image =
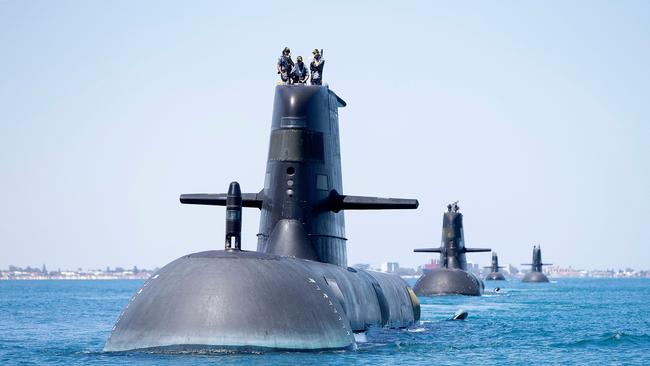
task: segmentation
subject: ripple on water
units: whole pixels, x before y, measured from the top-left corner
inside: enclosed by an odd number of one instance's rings
[[[575,348],[596,348],[629,345],[642,345],[650,348],[650,335],[646,334],[631,334],[619,331],[615,331],[613,332],[608,332],[591,336],[585,338],[552,344],[553,347],[566,348],[570,349]]]

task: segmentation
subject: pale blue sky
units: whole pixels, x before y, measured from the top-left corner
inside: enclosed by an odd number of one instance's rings
[[[187,253],[223,247],[224,209],[179,205],[179,193],[225,191],[230,180],[238,180],[245,191],[257,192],[263,184],[277,57],[285,44],[304,57],[315,47],[326,49],[325,80],[349,105],[340,111],[344,190],[348,194],[419,198],[420,210],[346,213],[349,263],[395,261],[411,267],[426,262],[431,256],[412,253],[413,248],[439,244],[442,212],[448,201],[461,200],[468,246],[491,246],[505,263],[529,262],[533,243],[542,245],[544,259],[559,265],[590,268],[623,267],[650,268],[650,3],[643,1],[349,2],[281,2],[275,3],[120,1],[0,1],[0,190],[4,197],[0,212],[0,267],[47,264],[51,268],[126,266],[157,267]],[[260,211],[249,209],[244,212],[244,249],[254,249]],[[468,260],[487,265],[490,254],[474,254]]]

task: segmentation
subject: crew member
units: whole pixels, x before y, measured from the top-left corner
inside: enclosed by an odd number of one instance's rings
[[[298,56],[296,62],[295,66],[291,72],[291,79],[293,84],[305,84],[309,76],[308,70],[304,64],[302,56]]]
[[[279,58],[276,66],[277,72],[280,76],[283,83],[290,83],[290,75],[294,65],[294,63],[291,58],[290,51],[289,47],[285,47],[280,58]]]
[[[310,64],[311,78],[311,85],[322,85],[322,77],[324,65],[325,61],[322,55],[317,48],[313,52],[313,59]]]

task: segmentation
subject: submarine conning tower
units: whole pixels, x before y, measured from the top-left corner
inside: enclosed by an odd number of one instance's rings
[[[496,252],[494,252],[492,253],[491,266],[491,272],[495,272],[493,273],[499,272],[499,268],[503,268],[498,265],[498,256]]]
[[[467,270],[466,253],[477,252],[488,252],[492,250],[488,248],[467,248],[465,245],[463,225],[463,217],[457,201],[447,206],[447,210],[443,215],[443,220],[441,244],[440,248],[435,248],[415,249],[414,252],[436,252],[440,253],[440,264],[441,268]]]
[[[544,263],[542,262],[541,251],[541,246],[536,246],[534,245],[533,249],[532,262],[533,263],[523,264],[521,265],[530,265],[531,267],[531,271],[534,272],[542,272],[542,270],[543,266],[548,265],[553,265],[550,263]]]
[[[537,246],[539,247],[534,247],[533,252],[533,257],[532,270],[536,272],[542,272],[542,267],[544,264],[542,263],[541,252],[541,246]]]
[[[342,192],[342,184],[338,118],[338,108],[343,107],[347,104],[326,86],[277,86],[275,92],[270,141],[263,193],[265,198],[262,208],[257,247],[257,251],[286,256],[291,256],[339,265],[347,266],[346,238],[343,211],[334,212],[328,206],[329,197]]]
[[[312,260],[347,267],[347,257],[344,217],[342,210],[403,209],[416,209],[419,203],[414,199],[383,198],[343,195],[339,130],[338,109],[347,106],[345,102],[326,86],[280,85],[275,88],[271,133],[263,193],[263,199],[257,249],[260,252]]]
[[[257,251],[280,256],[305,259],[347,267],[347,258],[344,217],[343,210],[402,209],[416,209],[419,202],[415,199],[384,198],[343,195],[339,132],[338,109],[347,104],[325,85],[278,85],[275,89],[269,149],[263,190],[258,193],[242,193],[242,206],[260,208],[261,212],[257,246]],[[182,194],[180,200],[184,204],[226,205],[226,194]]]
[[[446,251],[441,252],[441,262],[445,268],[458,269],[466,270],[467,266],[465,251],[464,233],[463,226],[463,215],[458,211],[458,206],[454,205],[454,209],[448,209],[448,211],[443,214],[443,225],[441,242]]]

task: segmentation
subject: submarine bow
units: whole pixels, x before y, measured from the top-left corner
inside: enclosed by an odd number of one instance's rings
[[[420,308],[414,292],[399,276],[347,267],[344,211],[354,209],[413,209],[418,207],[418,200],[343,195],[337,109],[347,104],[326,86],[276,86],[268,157],[263,190],[255,193],[242,193],[238,184],[234,181],[226,194],[185,194],[180,197],[181,203],[226,206],[225,248],[186,255],[159,269],[133,296],[118,319],[105,346],[106,351],[169,348],[264,348],[298,350],[341,349],[354,346],[354,332],[361,332],[372,326],[397,328],[406,327],[419,320]],[[242,207],[261,209],[257,251],[241,250]]]

